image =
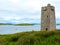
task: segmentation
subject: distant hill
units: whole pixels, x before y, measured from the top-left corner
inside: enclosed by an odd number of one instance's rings
[[[8,25],[5,23],[0,23],[0,25]]]
[[[33,24],[26,23],[23,23],[19,24],[15,24],[13,25],[20,26],[26,26],[35,25]]]
[[[56,24],[56,25],[60,25],[60,24]]]
[[[14,24],[8,23],[0,23],[0,25],[12,25]]]
[[[34,25],[40,25],[37,23],[22,23],[18,24],[8,23],[0,23],[0,25],[13,25],[20,26],[18,25],[23,26]]]

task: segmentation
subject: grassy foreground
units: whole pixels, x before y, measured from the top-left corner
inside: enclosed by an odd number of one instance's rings
[[[13,34],[4,35],[0,35],[0,45],[60,45],[60,31],[59,30],[57,31],[34,31],[28,32],[24,32]]]

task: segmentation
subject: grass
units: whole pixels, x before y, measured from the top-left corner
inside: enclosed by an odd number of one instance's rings
[[[53,31],[36,31],[26,32],[22,32],[14,34],[2,35],[0,35],[0,45],[60,45],[60,30],[57,30]]]

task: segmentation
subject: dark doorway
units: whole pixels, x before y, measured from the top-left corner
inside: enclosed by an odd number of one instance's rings
[[[48,19],[48,16],[47,17]]]
[[[46,28],[46,32],[48,29],[49,28]]]

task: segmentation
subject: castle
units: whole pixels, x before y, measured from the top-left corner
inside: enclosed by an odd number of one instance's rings
[[[47,6],[41,8],[41,30],[56,30],[56,25],[55,12],[55,7],[50,5],[49,3]]]

